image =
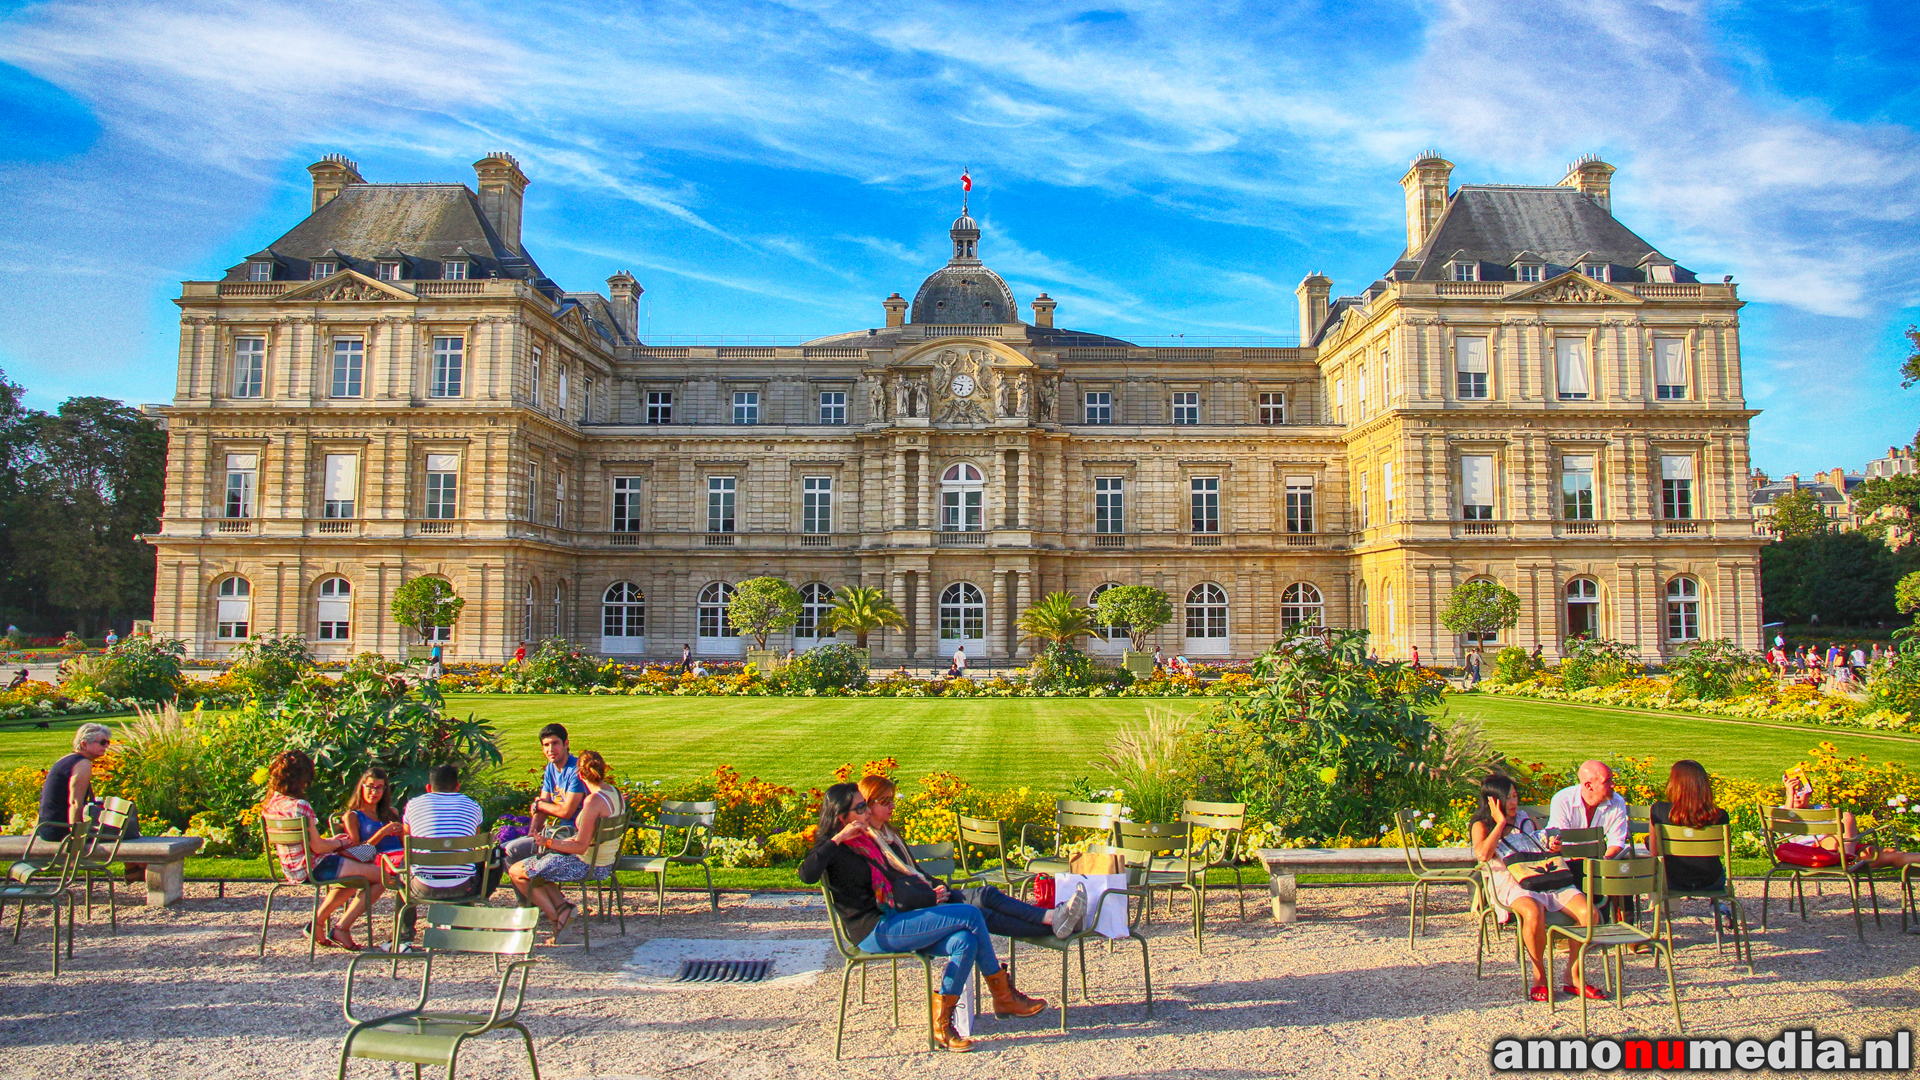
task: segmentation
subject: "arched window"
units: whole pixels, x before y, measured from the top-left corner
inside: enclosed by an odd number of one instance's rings
[[[350,583],[343,577],[330,577],[320,582],[317,594],[317,641],[351,641],[351,629],[352,589]]]
[[[971,532],[983,530],[983,509],[984,477],[973,465],[958,463],[949,467],[942,476],[941,530],[948,532]]]
[[[1225,651],[1228,635],[1228,607],[1226,593],[1215,583],[1203,583],[1192,588],[1186,596],[1186,638],[1188,651]]]
[[[735,593],[734,587],[724,581],[714,581],[704,587],[699,595],[697,614],[697,632],[700,650],[704,653],[739,653],[740,641],[737,629],[731,624],[728,606]]]
[[[525,588],[523,602],[523,614],[521,640],[525,642],[535,641],[535,598],[537,591],[537,579],[529,578]]]
[[[1116,646],[1127,642],[1130,631],[1130,625],[1124,621],[1100,627],[1108,642]],[[1119,587],[1117,583],[1104,583],[1094,588],[1089,595],[1089,606],[1096,606],[1102,594],[1111,589]],[[1095,647],[1100,643],[1094,642]]]
[[[251,588],[247,579],[233,575],[220,581],[217,588],[216,619],[216,637],[221,640],[246,640],[250,634]]]
[[[1599,606],[1598,585],[1593,579],[1581,577],[1570,580],[1565,589],[1567,638],[1572,639],[1598,637],[1599,621]]]
[[[1287,587],[1282,593],[1280,609],[1280,620],[1283,628],[1304,624],[1316,626],[1324,624],[1324,603],[1321,592],[1313,585],[1306,583],[1295,583]]]
[[[1694,641],[1700,638],[1699,615],[1699,585],[1693,578],[1681,576],[1671,579],[1667,584],[1667,636],[1670,641]]]
[[[984,641],[985,600],[981,591],[971,583],[959,582],[948,586],[941,594],[939,605],[940,647],[942,655],[950,655],[957,647]]]
[[[815,582],[804,585],[800,590],[802,601],[801,612],[792,632],[797,642],[814,642],[835,637],[834,631],[821,627],[833,605],[833,589],[822,583]]]
[[[644,592],[633,582],[620,581],[608,586],[603,595],[601,652],[643,652],[645,631],[645,611]]]

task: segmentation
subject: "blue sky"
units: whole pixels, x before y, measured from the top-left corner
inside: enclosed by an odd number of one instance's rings
[[[327,151],[347,152],[370,181],[472,181],[471,162],[497,148],[515,153],[531,177],[525,241],[547,271],[569,289],[598,288],[618,268],[642,279],[653,336],[814,336],[877,324],[888,292],[910,292],[942,260],[962,166],[972,167],[983,254],[1025,301],[1044,289],[1059,301],[1060,324],[1140,340],[1294,334],[1294,284],[1318,270],[1352,293],[1382,273],[1403,243],[1401,173],[1412,154],[1433,145],[1456,163],[1455,182],[1554,183],[1574,156],[1594,151],[1616,166],[1615,213],[1659,248],[1711,281],[1730,273],[1741,286],[1755,463],[1775,474],[1863,464],[1920,427],[1920,389],[1899,391],[1897,372],[1920,278],[1920,17],[1911,3],[1497,2],[1232,4],[744,3],[284,3],[114,0],[0,5],[0,365],[43,409],[74,393],[163,402],[172,396],[178,281],[211,277],[296,223],[310,200],[305,166]]]

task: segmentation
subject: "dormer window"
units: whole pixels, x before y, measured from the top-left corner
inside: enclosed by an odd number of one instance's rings
[[[1543,280],[1543,266],[1539,264],[1522,264],[1517,267],[1517,280],[1521,282],[1539,282]]]
[[[266,282],[273,281],[274,265],[271,260],[262,259],[249,262],[248,280],[254,282]]]
[[[466,280],[468,276],[469,264],[465,261],[456,260],[444,263],[443,276],[445,280]]]
[[[382,281],[399,281],[401,277],[401,264],[396,261],[381,261],[377,267],[377,278]]]
[[[1603,282],[1608,281],[1608,264],[1601,262],[1586,262],[1581,265],[1581,273],[1593,280]]]
[[[1479,280],[1478,263],[1467,261],[1456,261],[1451,264],[1452,272],[1451,277],[1454,282],[1473,282]]]
[[[319,280],[333,275],[337,270],[337,263],[330,261],[316,261],[311,264],[311,279]]]

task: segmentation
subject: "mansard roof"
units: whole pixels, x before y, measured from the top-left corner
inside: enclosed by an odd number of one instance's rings
[[[479,264],[468,276],[530,280],[552,289],[532,257],[514,253],[498,237],[472,190],[458,183],[351,184],[266,248],[292,278],[305,278],[314,259],[337,259],[349,267],[371,273],[374,263],[398,250],[405,253],[419,277],[440,278],[445,261],[457,259]],[[245,261],[227,271],[225,281],[247,280]]]
[[[1611,265],[1610,281],[1643,281],[1643,261],[1657,250],[1618,221],[1596,198],[1569,186],[1537,187],[1490,185],[1463,185],[1453,194],[1436,228],[1419,251],[1404,256],[1394,275],[1404,280],[1429,281],[1452,280],[1451,262],[1474,261],[1484,269],[1480,280],[1509,280],[1511,275],[1493,276],[1498,268],[1509,267],[1524,253],[1561,269],[1577,269],[1582,262],[1605,261]],[[1676,266],[1675,281],[1696,281],[1692,272]]]

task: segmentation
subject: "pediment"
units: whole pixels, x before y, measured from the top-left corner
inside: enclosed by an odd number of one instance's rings
[[[390,283],[381,282],[350,269],[341,271],[322,279],[306,283],[281,295],[277,302],[357,302],[416,301],[417,296]]]
[[[1607,283],[1599,282],[1577,271],[1568,271],[1533,288],[1505,298],[1507,303],[1572,303],[1576,304],[1613,303],[1639,304],[1643,302],[1637,295]]]

